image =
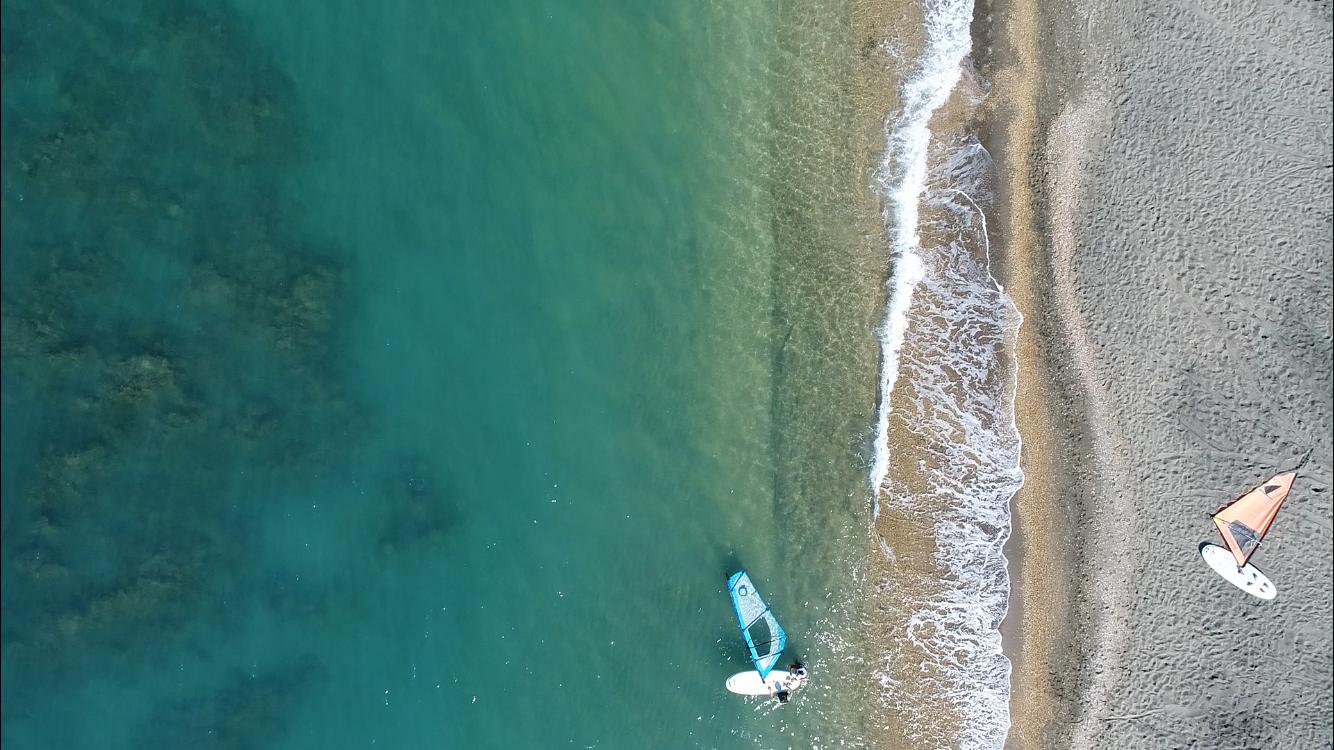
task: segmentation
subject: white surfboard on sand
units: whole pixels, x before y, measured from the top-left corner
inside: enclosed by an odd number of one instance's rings
[[[726,682],[727,690],[737,694],[751,696],[766,696],[774,694],[779,688],[781,684],[789,678],[789,672],[782,670],[772,670],[766,677],[762,678],[757,670],[749,670],[732,675]]]
[[[1265,575],[1249,562],[1239,568],[1233,555],[1226,548],[1211,544],[1205,544],[1200,547],[1200,552],[1205,561],[1214,571],[1237,587],[1263,600],[1273,600],[1276,596],[1276,589]]]

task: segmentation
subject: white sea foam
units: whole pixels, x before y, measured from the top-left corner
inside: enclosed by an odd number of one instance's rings
[[[991,274],[984,210],[990,199],[991,159],[975,140],[934,143],[928,123],[960,81],[970,46],[971,0],[926,0],[926,42],[916,68],[901,88],[901,111],[890,116],[886,130],[886,152],[877,181],[884,192],[891,267],[886,314],[879,333],[882,360],[873,463],[868,477],[875,517],[883,504],[907,517],[930,520],[934,559],[926,574],[882,593],[904,617],[905,631],[886,644],[883,699],[910,738],[921,747],[1002,748],[1009,726],[1009,660],[1001,653],[999,627],[1008,603],[1009,581],[1003,547],[1010,533],[1010,500],[1022,482],[1014,407],[1015,365],[1012,354],[1021,316]],[[914,442],[911,486],[896,486],[889,436],[892,426]],[[888,560],[907,576],[886,539],[879,540]],[[896,404],[890,401],[900,376],[906,384]],[[957,722],[941,721],[944,713],[958,718]]]
[[[1010,499],[1022,482],[1013,404],[1015,373],[1012,351],[1021,316],[990,273],[984,215],[974,195],[986,201],[991,167],[988,153],[975,141],[940,150],[947,154],[932,171],[932,186],[921,201],[930,215],[923,226],[935,241],[919,249],[921,272],[899,360],[903,376],[911,385],[893,417],[915,442],[914,455],[923,456],[909,487],[897,486],[889,474],[881,485],[886,505],[906,514],[931,519],[936,576],[890,594],[907,617],[906,638],[914,659],[925,659],[910,688],[902,683],[894,645],[890,643],[885,673],[886,699],[919,744],[965,748],[1001,748],[1007,735],[1010,664],[1002,653],[998,627],[1008,605],[1009,581],[1003,547],[1010,530]],[[946,740],[939,735],[938,711],[943,705],[962,720]],[[915,721],[916,712],[932,712],[931,720]]]
[[[919,201],[925,189],[930,138],[929,122],[935,111],[945,104],[961,75],[961,65],[971,48],[970,27],[973,9],[973,0],[928,0],[924,6],[925,45],[915,70],[901,86],[901,111],[891,114],[886,123],[886,151],[875,180],[885,199],[885,219],[888,230],[891,274],[888,284],[886,315],[878,333],[881,353],[881,364],[873,463],[869,478],[873,516],[878,514],[878,497],[889,468],[888,430],[891,407],[890,395],[898,375],[898,355],[904,339],[913,293],[922,275],[919,227]]]

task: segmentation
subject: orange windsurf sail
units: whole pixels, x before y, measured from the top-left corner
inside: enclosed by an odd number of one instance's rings
[[[1296,472],[1286,472],[1275,476],[1234,501],[1226,505],[1213,515],[1213,520],[1239,567],[1244,566],[1249,558],[1256,550],[1290,491],[1296,476]]]

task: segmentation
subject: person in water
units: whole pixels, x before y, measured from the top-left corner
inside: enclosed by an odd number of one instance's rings
[[[807,670],[802,662],[794,662],[789,668],[789,674],[788,678],[779,682],[775,694],[779,702],[785,704],[790,700],[792,693],[806,684],[807,678]]]
[[[802,662],[798,661],[790,665],[789,670],[791,677],[790,683],[793,690],[798,688],[804,686],[808,678],[808,674],[805,666]]]

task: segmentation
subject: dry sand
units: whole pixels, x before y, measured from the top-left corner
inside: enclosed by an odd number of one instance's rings
[[[1334,414],[1331,236],[1331,25],[1329,4],[1084,0],[1009,0],[979,7],[979,16],[992,15],[995,38],[979,38],[981,57],[997,67],[990,146],[1006,176],[999,230],[1006,285],[1024,314],[1018,408],[1027,483],[1015,501],[1015,598],[1004,630],[1014,667],[1011,747],[1224,748],[1326,748],[1334,725],[1334,650],[1330,479]],[[1309,447],[1314,452],[1256,561],[1280,588],[1277,601],[1261,603],[1216,577],[1199,559],[1196,546],[1213,535],[1206,512],[1298,459]]]

